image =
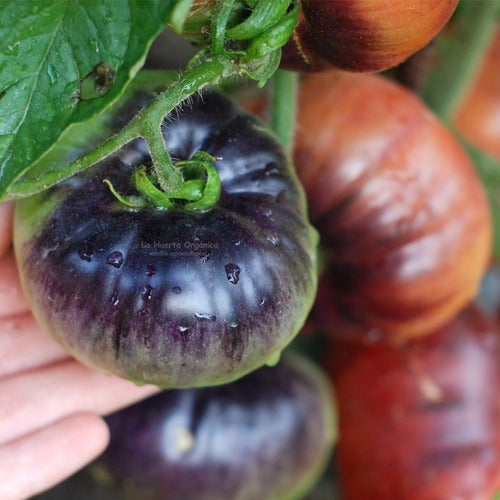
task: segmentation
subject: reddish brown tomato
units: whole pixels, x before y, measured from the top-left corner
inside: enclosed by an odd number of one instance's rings
[[[336,449],[344,500],[440,500],[449,499],[490,500],[500,486],[500,337],[494,327],[474,309],[470,307],[446,326],[427,337],[413,341],[400,348],[381,342],[368,347],[342,342],[331,346],[328,366],[333,380],[339,407],[340,440]]]
[[[301,86],[294,157],[298,173],[308,196],[311,219],[320,232],[325,251],[327,272],[330,282],[328,291],[344,318],[357,325],[366,325],[384,332],[395,342],[429,332],[446,322],[475,295],[490,254],[491,226],[489,209],[484,192],[471,163],[454,138],[413,95],[401,87],[379,76],[334,72],[311,76]]]
[[[455,116],[455,124],[460,133],[475,146],[491,154],[500,159],[500,35],[500,28],[498,28],[496,34],[486,55],[483,63],[467,95],[460,105]]]
[[[423,47],[440,31],[450,18],[459,0],[358,0],[302,0],[302,14],[297,28],[288,44],[284,47],[282,66],[303,71],[315,71],[322,70],[328,65],[351,71],[379,71],[395,66]]]

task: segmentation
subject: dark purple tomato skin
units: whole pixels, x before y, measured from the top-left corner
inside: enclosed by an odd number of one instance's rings
[[[252,500],[301,498],[321,473],[329,456],[336,431],[332,397],[328,382],[316,368],[302,358],[286,355],[278,365],[260,369],[233,383],[216,387],[167,391],[117,413],[107,418],[111,436],[109,447],[93,466],[96,477],[107,478],[120,494],[119,498],[186,500]]]
[[[179,208],[166,211],[150,208],[137,211],[121,208],[102,180],[107,177],[121,194],[134,194],[129,180],[134,167],[151,163],[143,142],[136,142],[88,174],[72,178],[53,189],[17,204],[15,227],[16,251],[23,287],[38,320],[53,337],[82,362],[141,384],[150,383],[167,388],[209,385],[231,381],[275,359],[301,327],[312,304],[316,288],[315,232],[307,221],[305,197],[285,155],[275,138],[254,118],[240,111],[231,101],[214,93],[206,93],[177,110],[163,122],[164,137],[173,159],[189,159],[198,149],[222,159],[215,164],[220,176],[222,193],[218,204],[206,213],[192,213]]]

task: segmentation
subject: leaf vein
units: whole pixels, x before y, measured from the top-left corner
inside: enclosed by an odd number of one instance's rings
[[[12,155],[13,149],[13,145],[16,139],[18,131],[25,121],[28,114],[38,82],[41,70],[46,61],[47,57],[56,37],[56,35],[60,28],[63,20],[66,15],[68,4],[68,0],[65,0],[66,5],[61,17],[53,33],[42,58],[40,64],[34,74],[34,81],[29,94],[27,102],[19,122],[13,131],[13,138],[10,143],[6,148],[6,152],[5,156],[7,157],[0,169],[0,175],[2,174],[6,164]]]

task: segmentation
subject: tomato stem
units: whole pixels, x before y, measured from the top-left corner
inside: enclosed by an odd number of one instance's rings
[[[143,125],[143,136],[145,139],[149,150],[158,182],[162,190],[166,192],[172,191],[180,188],[182,184],[182,176],[175,168],[167,150],[161,128],[157,123],[146,120]]]
[[[137,122],[133,120],[124,128],[118,133],[114,135],[105,142],[92,151],[63,167],[56,170],[46,172],[34,180],[20,180],[9,187],[8,192],[4,200],[9,200],[32,195],[44,190],[71,176],[84,170],[109,156],[134,139],[139,135],[136,129]]]
[[[296,73],[280,70],[278,70],[273,77],[273,88],[271,104],[271,126],[288,153],[291,153],[293,142],[298,86],[298,77]]]

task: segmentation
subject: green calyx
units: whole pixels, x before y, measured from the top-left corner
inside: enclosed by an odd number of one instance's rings
[[[278,51],[285,45],[292,34],[298,22],[299,5],[297,0],[259,0],[252,2],[247,2],[251,8],[249,15],[242,21],[234,26],[228,28],[228,24],[231,17],[231,13],[234,9],[235,0],[220,0],[216,3],[214,20],[212,27],[212,55],[220,55],[226,51],[231,52],[238,51],[244,54],[243,61],[247,63],[267,56],[273,52]]]
[[[290,7],[290,0],[275,0],[272,2],[265,0],[261,0],[256,3],[254,8],[250,15],[242,22],[226,31],[226,35],[229,39],[238,40],[248,40],[256,37],[270,28],[279,23]]]
[[[120,203],[131,209],[138,209],[148,207],[152,207],[162,210],[168,210],[174,208],[180,208],[191,211],[205,211],[211,209],[217,202],[221,193],[220,179],[216,169],[211,163],[218,160],[205,152],[199,151],[189,160],[177,162],[176,167],[181,169],[183,182],[176,190],[164,191],[156,185],[158,182],[154,175],[149,175],[146,166],[141,166],[135,169],[132,175],[131,181],[139,195],[124,196],[118,193],[111,182],[107,178],[102,181],[108,185],[111,192]]]
[[[289,12],[282,17],[279,22],[271,26],[268,30],[264,31],[255,37],[250,44],[247,50],[247,58],[251,60],[263,57],[272,52],[280,49],[286,44],[297,24],[298,20],[299,10],[298,5],[294,5]]]
[[[208,52],[209,57],[219,56],[238,61],[239,72],[249,78],[258,82],[261,87],[274,75],[279,66],[281,58],[281,49],[291,36],[298,22],[299,5],[297,0],[255,0],[246,2],[250,10],[248,16],[236,25],[230,26],[233,12],[237,8],[241,8],[235,0],[220,0],[215,4],[211,33],[211,45]]]

